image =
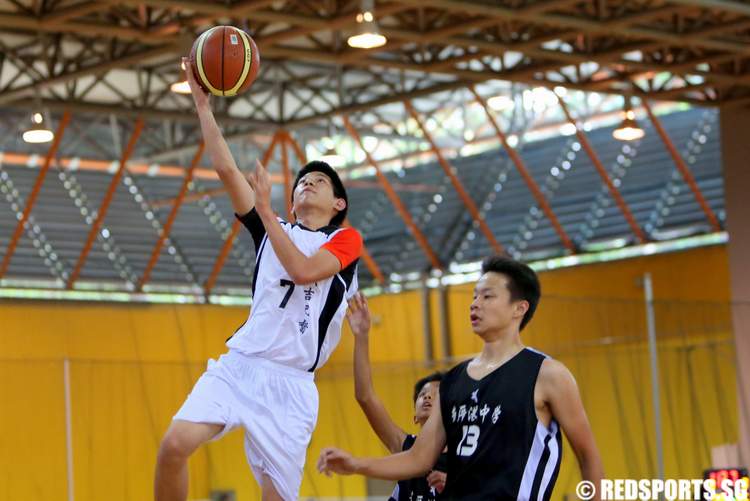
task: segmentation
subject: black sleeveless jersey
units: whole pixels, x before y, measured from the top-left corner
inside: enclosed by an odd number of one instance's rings
[[[419,477],[410,479],[399,481],[389,499],[389,501],[433,501],[437,499],[442,499],[436,491],[429,486],[426,477]],[[447,454],[442,452],[439,458],[433,469],[439,471],[446,472],[447,464]],[[416,435],[407,435],[402,446],[402,451],[406,451],[412,447],[416,440]]]
[[[558,474],[562,451],[562,441],[558,423],[553,419],[547,428],[537,420],[534,402],[534,388],[543,360],[548,356],[527,347],[504,364],[477,382],[467,374],[467,360],[449,371],[442,380],[439,389],[443,424],[446,432],[448,463],[446,487],[441,498],[456,500],[524,500],[549,501]]]

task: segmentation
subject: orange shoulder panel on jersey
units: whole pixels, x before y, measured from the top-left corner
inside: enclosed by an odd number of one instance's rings
[[[360,257],[363,246],[363,241],[361,236],[358,231],[353,228],[348,227],[343,229],[335,234],[331,240],[324,244],[321,248],[328,250],[340,261],[342,270]]]

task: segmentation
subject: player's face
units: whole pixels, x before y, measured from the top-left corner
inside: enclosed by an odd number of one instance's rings
[[[344,200],[334,197],[332,181],[328,176],[320,172],[313,171],[307,174],[300,179],[294,190],[293,203],[296,212],[301,208],[310,207],[329,209],[335,211],[342,210],[341,204],[345,204]]]
[[[417,397],[415,404],[415,421],[420,424],[424,424],[428,419],[433,408],[439,387],[439,381],[432,381],[425,384],[421,389]]]
[[[524,300],[513,301],[508,287],[508,278],[503,274],[492,272],[487,272],[480,278],[475,287],[473,299],[470,308],[470,318],[473,332],[483,338],[494,333],[502,333],[515,324],[519,325],[528,307],[528,303]]]

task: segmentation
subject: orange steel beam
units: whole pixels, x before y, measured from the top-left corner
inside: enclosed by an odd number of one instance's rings
[[[497,240],[484,219],[481,215],[475,203],[466,191],[463,185],[454,172],[454,168],[449,163],[442,154],[430,133],[427,130],[412,104],[408,101],[404,101],[405,108],[421,129],[425,138],[430,144],[431,148],[436,156],[440,165],[467,209],[483,234],[490,244],[496,254],[500,254],[504,252],[504,248]]]
[[[185,171],[184,166],[141,163],[131,161],[128,166],[129,174],[133,175],[183,178]],[[112,161],[73,157],[54,158],[52,165],[73,170],[108,172],[111,167]],[[4,151],[2,160],[4,165],[28,166],[36,167],[34,155],[23,153]],[[398,162],[425,154],[423,150],[416,150],[411,152],[398,154],[381,160],[381,165]],[[555,131],[568,121],[557,122],[553,121],[530,129],[530,131],[546,133]],[[197,168],[194,174],[194,179],[219,180],[218,176],[214,170],[206,168]],[[478,136],[465,144],[477,145],[496,140],[496,134]],[[604,119],[615,118],[621,116],[621,111],[596,114],[596,117]],[[273,175],[271,177],[273,183],[282,183],[281,175]],[[364,165],[364,163],[357,163],[346,168],[356,168]],[[420,185],[400,185],[406,187],[414,186],[416,191]],[[394,187],[398,188],[398,184],[394,183]],[[353,179],[346,182],[353,183]],[[412,191],[404,188],[403,191]]]
[[[224,243],[210,275],[204,285],[204,295],[208,296],[213,288],[220,272],[224,265],[230,251],[233,245],[233,243],[241,227],[240,221],[235,218],[235,220],[230,231],[230,233]]]
[[[128,174],[152,177],[176,177],[183,178],[185,174],[185,166],[150,164],[146,163],[130,162],[128,166]],[[110,172],[112,160],[98,160],[74,157],[55,158],[51,165],[72,170],[103,172]],[[27,166],[35,158],[31,154],[11,152],[3,152],[3,165]],[[197,168],[194,174],[195,179],[218,180],[218,176],[213,169]],[[272,182],[282,182],[280,177],[272,176]]]
[[[425,236],[419,229],[411,216],[397,195],[391,184],[383,173],[379,165],[370,154],[364,146],[361,137],[345,115],[342,115],[342,119],[345,126],[349,133],[365,154],[368,162],[375,168],[377,179],[381,184],[386,194],[409,229],[417,242],[426,254],[433,268],[443,270],[444,268],[439,259],[429,244]]]
[[[635,220],[628,206],[622,197],[617,187],[613,184],[602,163],[598,156],[589,142],[585,133],[578,125],[572,117],[567,106],[561,96],[556,94],[559,103],[568,121],[575,126],[577,138],[590,158],[596,169],[629,225],[631,229],[641,244],[648,241],[644,233]]]
[[[53,142],[48,151],[44,161],[44,164],[39,173],[31,192],[26,201],[22,216],[17,224],[13,235],[10,241],[1,265],[0,266],[0,279],[4,276],[8,269],[11,260],[37,198],[53,159],[58,149],[61,139],[70,120],[70,113],[66,111],[63,115],[57,129]]]
[[[385,285],[385,278],[382,272],[376,262],[367,249],[367,247],[363,245],[362,254],[362,258],[366,266],[371,273],[381,285]],[[301,164],[305,164],[307,160],[300,145],[294,140],[288,132],[286,132],[285,138],[287,142],[292,148],[297,156]],[[344,222],[344,226],[352,227],[351,226],[347,218]]]
[[[283,180],[284,196],[286,211],[286,215],[287,221],[292,221],[293,217],[291,199],[292,195],[291,188],[291,183],[292,183],[287,152],[288,134],[286,131],[282,131],[281,134],[281,145],[280,143],[282,172]]]
[[[566,248],[572,253],[576,252],[575,246],[567,234],[562,227],[546,198],[530,174],[523,161],[514,148],[508,143],[506,134],[501,129],[495,118],[492,114],[484,99],[479,95],[474,86],[470,86],[469,89],[475,97],[477,103],[482,106],[503,147],[506,151],[531,192],[542,209]]]
[[[385,278],[382,272],[372,256],[371,255],[366,247],[363,244],[362,252],[361,256],[366,266],[370,272],[376,279],[380,285],[385,285]]]
[[[137,285],[136,289],[138,292],[142,291],[143,287],[148,281],[152,271],[159,259],[162,248],[171,231],[172,227],[193,177],[194,172],[203,154],[205,144],[201,141],[186,173],[180,190],[175,200],[166,222],[152,251],[151,256],[142,276]]]
[[[292,138],[288,131],[285,131],[285,135],[287,143],[291,146],[300,163],[305,165],[307,162],[307,158],[304,152],[298,142]]]
[[[705,199],[690,170],[677,150],[673,142],[666,132],[661,123],[655,115],[647,101],[642,98],[642,103],[651,121],[674,161],[683,178],[690,188],[696,200],[701,207],[709,221],[714,231],[718,232],[722,230],[721,226],[715,214]]]
[[[224,243],[210,274],[204,285],[204,295],[208,296],[213,288],[220,272],[221,271],[230,252],[236,237],[240,229],[241,225],[240,221],[235,218],[232,228]],[[262,158],[261,162],[264,166],[268,164],[275,147],[280,139],[280,131],[277,131],[273,136],[271,141]]]
[[[72,273],[66,285],[66,289],[71,289],[79,276],[101,225],[105,217],[117,187],[126,168],[126,164],[134,149],[138,139],[144,126],[144,122],[142,118],[138,118],[135,123],[133,132],[127,145],[121,156],[118,169],[112,178],[107,191],[99,209],[96,218],[92,224],[85,244],[79,257]]]
[[[438,187],[434,185],[419,183],[393,183],[394,189],[398,191],[421,193],[437,193]],[[192,202],[207,197],[213,197],[225,194],[227,190],[223,187],[199,191],[185,195],[183,203]],[[381,185],[377,182],[373,182],[357,180],[346,180],[344,184],[346,188],[380,189]],[[172,198],[159,200],[151,202],[151,206],[157,208],[172,205],[177,198]],[[282,183],[282,176],[272,175],[271,179],[274,184]]]

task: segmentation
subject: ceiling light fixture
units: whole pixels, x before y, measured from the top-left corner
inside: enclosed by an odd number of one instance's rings
[[[186,68],[184,62],[181,62],[181,80],[170,85],[170,90],[175,93],[180,94],[190,94],[191,92],[190,87],[185,74]]]
[[[356,30],[356,34],[349,37],[347,41],[349,46],[356,48],[369,49],[383,46],[387,41],[386,37],[381,34],[374,16],[374,0],[362,0],[361,10],[356,17],[357,25]]]
[[[33,124],[31,128],[23,132],[22,137],[25,142],[34,144],[41,143],[46,143],[52,141],[54,138],[54,132],[50,129],[46,127],[42,113],[37,112],[33,114],[32,119]]]
[[[635,114],[632,109],[630,96],[625,96],[624,99],[623,119],[619,127],[614,130],[612,134],[615,139],[623,141],[631,141],[641,139],[645,134],[644,130],[640,128],[635,119]]]

